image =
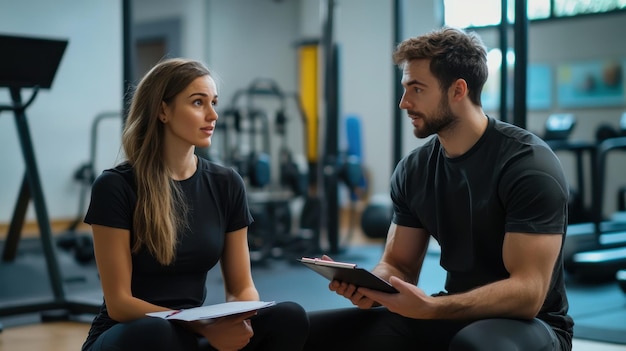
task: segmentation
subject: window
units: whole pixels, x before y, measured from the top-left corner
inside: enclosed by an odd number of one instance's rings
[[[502,0],[478,0],[474,1],[460,0],[444,0],[444,6],[445,24],[463,28],[496,25],[500,23],[501,8]],[[527,0],[527,14],[529,19],[543,19],[550,17],[550,0]],[[515,4],[515,0],[508,0],[507,9],[508,18],[509,22],[513,22],[515,14],[514,8]]]
[[[500,22],[501,6],[501,0],[481,0],[479,5],[479,1],[455,0],[444,0],[444,18],[445,24],[461,28],[472,27],[495,25]]]
[[[626,0],[553,0],[554,4],[554,8],[552,8],[552,0],[527,0],[527,15],[529,20],[545,19],[559,17],[565,17],[588,14],[599,13],[621,10],[626,10]],[[463,0],[443,0],[444,8],[444,24],[462,28],[490,26],[500,24],[500,17],[502,0],[477,0],[473,1]],[[507,0],[507,16],[510,23],[514,22],[515,12],[515,0]]]
[[[554,0],[554,14],[556,17],[573,16],[581,14],[586,14],[607,12],[622,9],[626,9],[626,0]]]
[[[550,17],[551,11],[551,5],[550,0],[527,0],[527,13],[529,20],[541,19],[545,19]],[[508,16],[511,22],[514,20],[514,16]],[[509,4],[509,7],[514,6],[513,4]],[[512,12],[514,13],[514,9]]]

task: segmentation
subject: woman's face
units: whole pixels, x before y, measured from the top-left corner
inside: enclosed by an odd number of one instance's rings
[[[162,102],[162,109],[160,117],[165,126],[165,141],[184,146],[188,146],[207,147],[211,145],[211,140],[215,127],[218,115],[215,109],[217,104],[218,99],[216,85],[213,79],[209,76],[205,75],[194,80],[169,103]]]

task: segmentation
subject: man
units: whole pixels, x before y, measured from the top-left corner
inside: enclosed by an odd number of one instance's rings
[[[522,129],[486,116],[481,108],[480,93],[487,78],[486,49],[477,35],[453,28],[443,28],[400,43],[393,55],[394,61],[402,70],[404,92],[399,108],[406,110],[418,138],[434,136],[401,160],[394,171],[391,181],[393,215],[384,252],[373,273],[390,282],[400,293],[394,294],[383,293],[337,281],[330,282],[330,289],[347,298],[359,308],[309,313],[311,328],[306,350],[538,350],[571,350],[573,320],[567,315],[568,304],[564,286],[561,253],[567,222],[567,185],[560,163],[548,146],[536,136]],[[431,296],[424,293],[417,285],[430,237],[437,240],[441,248],[440,264],[447,272],[445,291]]]

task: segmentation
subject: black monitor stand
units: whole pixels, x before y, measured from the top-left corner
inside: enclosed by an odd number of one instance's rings
[[[0,114],[4,111],[12,111],[14,115],[17,131],[25,165],[25,171],[12,217],[4,247],[1,264],[12,262],[15,258],[29,202],[32,199],[39,229],[41,242],[53,295],[52,300],[30,301],[22,305],[0,306],[0,316],[53,311],[64,311],[68,314],[97,313],[99,306],[68,301],[65,294],[64,287],[45,201],[31,136],[25,110],[32,104],[40,89],[49,89],[67,45],[67,40],[57,40],[0,35],[0,47],[10,55],[0,55],[0,88],[9,88],[12,102],[7,105],[0,105]],[[21,90],[25,88],[32,90],[30,97],[23,103]],[[11,283],[2,281],[2,285]]]

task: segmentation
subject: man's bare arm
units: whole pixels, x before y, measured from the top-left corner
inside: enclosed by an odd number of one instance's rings
[[[390,281],[395,288],[399,290],[400,294],[385,294],[360,287],[359,292],[395,312],[408,317],[423,319],[476,319],[498,317],[529,319],[536,317],[545,299],[550,283],[554,266],[560,251],[562,235],[558,234],[537,234],[507,233],[503,244],[503,258],[505,266],[510,274],[508,278],[485,285],[464,293],[434,297],[426,295],[418,288],[411,284],[406,283],[401,279],[391,278]]]
[[[416,285],[418,281],[423,262],[428,246],[429,240],[429,236],[424,229],[400,226],[392,223],[389,230],[384,252],[380,261],[372,272],[387,281],[392,276],[398,277],[405,281]]]

